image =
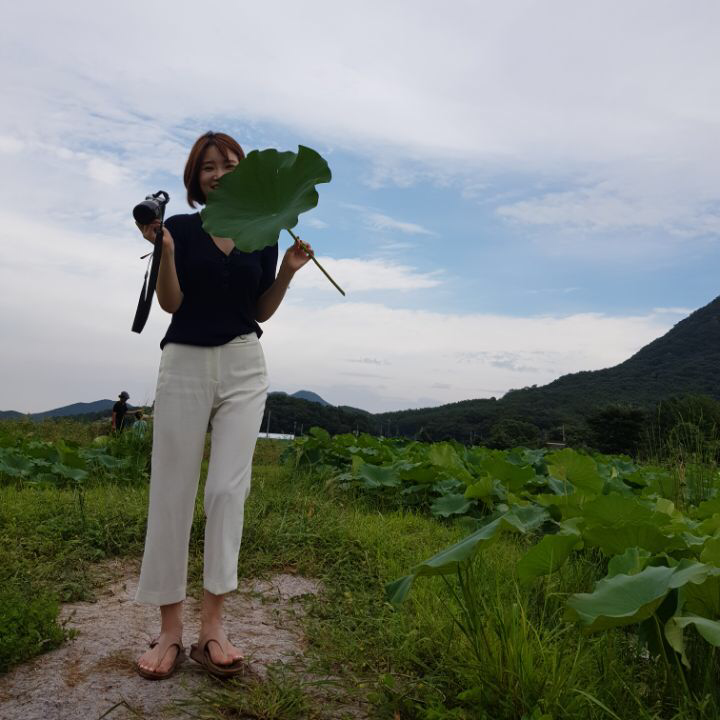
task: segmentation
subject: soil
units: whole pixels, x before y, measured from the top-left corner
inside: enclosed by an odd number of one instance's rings
[[[134,662],[158,631],[158,614],[156,608],[135,603],[134,596],[140,564],[123,561],[104,566],[105,583],[97,593],[97,601],[68,604],[61,609],[61,619],[78,634],[62,646],[14,669],[0,679],[0,717],[4,720],[97,720],[104,715],[111,720],[150,718],[154,720],[187,717],[171,706],[172,701],[189,697],[202,683],[218,682],[207,677],[202,667],[188,658],[171,678],[159,682],[147,681],[135,673]],[[320,583],[288,572],[274,575],[265,580],[252,581],[225,600],[225,625],[229,638],[246,653],[248,671],[263,677],[269,664],[292,661],[302,655],[305,645],[299,619],[303,611],[299,598],[320,592]],[[190,644],[197,641],[200,603],[189,597],[185,606],[183,639],[188,653]]]

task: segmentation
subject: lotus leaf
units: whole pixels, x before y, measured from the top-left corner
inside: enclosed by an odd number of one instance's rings
[[[653,554],[642,548],[632,547],[626,550],[623,554],[617,555],[610,560],[608,567],[608,573],[607,577],[613,577],[619,574],[633,575],[643,570],[648,564]]]
[[[562,480],[566,480],[580,490],[591,493],[598,494],[603,491],[604,481],[598,471],[595,461],[587,455],[582,455],[571,449],[567,448],[560,451],[545,456],[549,473]]]
[[[433,515],[443,517],[448,517],[452,515],[461,514],[465,513],[470,507],[472,503],[466,499],[465,494],[448,494],[438,499],[431,505],[430,510]]]
[[[206,206],[201,213],[204,229],[211,235],[233,238],[237,248],[245,252],[251,252],[275,244],[282,229],[292,229],[297,223],[299,214],[315,207],[318,202],[318,194],[314,185],[331,181],[331,174],[327,163],[316,151],[301,145],[296,153],[273,150],[252,151],[231,171],[221,178],[216,189],[209,193]]]
[[[364,486],[368,488],[389,487],[398,487],[401,483],[400,478],[394,468],[390,467],[382,467],[363,462],[359,469],[358,474],[363,481]]]
[[[694,625],[699,634],[709,643],[716,647],[720,647],[720,622],[703,617],[688,615],[690,616],[674,616],[666,623],[664,631],[667,639],[672,648],[680,654],[683,664],[690,669],[690,663],[685,652],[684,629],[689,625]]]
[[[494,479],[488,475],[486,475],[468,487],[465,492],[465,497],[469,499],[479,498],[482,499],[486,498],[493,494],[494,488]]]
[[[493,457],[487,459],[483,464],[483,468],[488,474],[504,483],[511,491],[517,491],[524,487],[526,483],[534,479],[536,475],[534,468],[530,466],[519,466],[512,463],[501,457]]]
[[[712,576],[720,575],[720,569],[708,565],[684,559],[674,568],[659,566],[651,566],[633,575],[620,574],[598,581],[592,593],[575,594],[568,601],[568,616],[582,622],[585,632],[593,632],[623,625],[638,623],[652,616],[670,590],[681,587],[688,583],[700,584]]]
[[[509,530],[526,534],[535,529],[549,518],[546,511],[535,506],[528,506],[514,508],[495,520],[483,526],[473,533],[457,543],[445,549],[416,567],[411,574],[386,585],[386,592],[390,602],[401,603],[407,595],[416,576],[443,575],[454,573],[460,564],[466,561],[481,548],[494,542],[502,531]]]
[[[537,577],[553,573],[565,562],[575,548],[581,546],[582,542],[579,532],[570,530],[554,535],[546,535],[523,556],[518,564],[518,574],[521,582],[529,582]]]
[[[653,553],[687,548],[687,543],[682,536],[663,531],[653,524],[643,522],[614,525],[599,525],[588,527],[584,530],[583,535],[588,545],[598,547],[603,553],[609,557],[623,553],[628,547],[641,547]]]

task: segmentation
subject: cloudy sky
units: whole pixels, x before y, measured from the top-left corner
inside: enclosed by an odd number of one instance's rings
[[[208,129],[229,131],[246,148],[316,148],[330,163],[334,181],[319,187],[320,205],[301,217],[297,230],[348,293],[343,299],[311,264],[297,276],[280,310],[264,327],[263,341],[274,390],[312,389],[330,402],[381,411],[501,395],[509,389],[548,382],[565,373],[616,365],[718,294],[720,262],[720,5],[712,0],[571,0],[294,2],[151,2],[95,3],[5,2],[0,37],[2,112],[0,119],[0,333],[0,410],[34,411],[131,392],[131,403],[152,402],[162,336],[170,319],[156,304],[142,335],[129,332],[143,276],[146,244],[132,223],[131,208],[148,193],[163,188],[172,196],[168,214],[188,212],[180,177],[192,141]]]

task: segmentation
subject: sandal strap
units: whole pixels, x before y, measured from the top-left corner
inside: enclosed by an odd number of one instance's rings
[[[207,655],[209,660],[214,663],[212,660],[209,648],[209,644],[213,642],[217,643],[222,653],[226,654],[222,644],[216,637],[210,636],[202,642],[198,641],[198,647],[202,653]],[[238,662],[245,662],[245,655],[241,654],[240,658],[235,658],[230,665],[232,665]],[[217,665],[221,668],[230,667],[227,665]]]
[[[221,651],[224,653],[224,649],[222,643],[217,637],[211,636],[204,639],[204,641],[198,643],[199,647],[201,647],[204,652],[206,651],[209,652],[208,646],[210,642],[215,642],[219,646]]]
[[[160,658],[161,662],[171,648],[176,647],[177,649],[176,658],[185,650],[180,639],[175,641],[167,644]],[[159,639],[160,638],[156,638],[150,642],[150,648],[154,648],[160,644]]]

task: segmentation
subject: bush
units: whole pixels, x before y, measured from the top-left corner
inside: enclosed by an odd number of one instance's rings
[[[593,448],[605,454],[622,454],[636,456],[643,436],[646,419],[645,414],[642,409],[628,405],[614,404],[597,410],[587,418],[587,423],[591,431],[590,441]]]
[[[541,436],[541,431],[537,426],[532,423],[520,420],[508,419],[504,419],[493,425],[487,443],[489,447],[497,449],[508,449],[522,446],[525,447],[536,447],[540,444]]]
[[[11,586],[0,589],[0,673],[6,672],[11,666],[28,659],[40,653],[57,647],[64,641],[68,634],[57,622],[58,604],[54,597],[45,593],[22,592],[20,588]]]

